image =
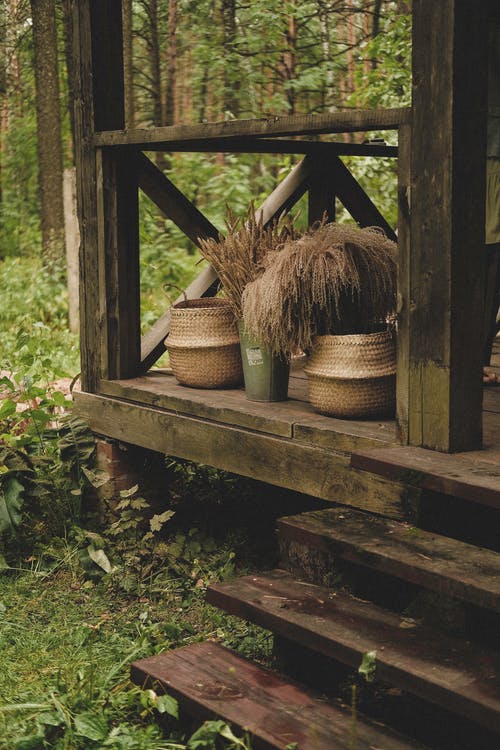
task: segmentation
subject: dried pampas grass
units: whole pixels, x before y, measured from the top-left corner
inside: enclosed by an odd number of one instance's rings
[[[220,234],[217,240],[212,238],[200,240],[200,253],[214,268],[221,282],[226,297],[230,303],[234,313],[239,320],[242,316],[242,296],[244,288],[262,273],[264,258],[282,247],[284,242],[299,236],[290,217],[284,217],[264,226],[262,212],[256,212],[252,203],[245,218],[239,218],[229,210],[226,222],[226,236]]]
[[[396,298],[396,246],[379,228],[373,227],[362,229],[323,221],[300,239],[286,242],[280,252],[267,256],[263,273],[245,288],[242,303],[245,326],[249,334],[263,341],[276,353],[287,354],[296,346],[305,351],[311,347],[312,338],[317,334],[367,333],[394,313]]]

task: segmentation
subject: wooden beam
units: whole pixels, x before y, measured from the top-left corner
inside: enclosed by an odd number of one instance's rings
[[[169,143],[169,151],[176,152],[226,153],[291,154],[313,154],[347,156],[388,157],[397,158],[397,146],[393,146],[368,143],[349,143],[334,141],[293,140],[278,138],[277,139],[250,137],[211,139],[207,141],[201,140],[175,141]],[[145,150],[150,151],[165,151],[164,145],[149,144]],[[139,148],[135,145],[122,146],[134,151]]]
[[[483,303],[485,178],[487,79],[488,0],[469,3],[464,0],[415,0],[413,8],[413,95],[411,228],[409,369],[410,373],[409,439],[411,444],[452,452],[480,447],[482,426],[482,337],[481,326]]]
[[[324,153],[322,157],[318,152],[314,157],[314,168],[309,182],[308,199],[308,222],[309,226],[321,220],[325,214],[329,221],[335,221],[336,211],[336,195],[335,162],[332,154]]]
[[[344,454],[298,443],[290,440],[194,418],[174,412],[170,412],[87,393],[79,393],[74,395],[77,410],[94,432],[170,455],[217,467],[275,485],[288,488],[323,499],[351,505],[402,520],[407,499],[406,487],[398,482],[392,482],[349,467],[349,457]]]
[[[307,189],[313,166],[311,159],[307,157],[298,164],[266,199],[256,213],[262,216],[265,226],[288,210],[300,199]],[[165,350],[164,342],[169,330],[170,314],[168,310],[151,328],[143,338],[141,345],[141,368],[144,372],[148,370]],[[216,290],[217,276],[212,268],[208,267],[204,269],[186,290],[187,298],[195,298],[213,295]]]
[[[73,40],[74,78],[73,84],[75,100],[75,151],[77,186],[77,202],[80,231],[80,249],[79,264],[80,286],[80,337],[81,375],[82,388],[87,391],[95,392],[100,377],[101,319],[98,294],[86,294],[87,289],[99,290],[99,277],[97,247],[97,207],[95,186],[96,182],[96,169],[94,151],[90,140],[93,130],[94,112],[92,70],[90,5],[88,1],[71,0],[72,36]]]
[[[95,128],[122,128],[124,123],[121,15],[121,4],[113,0],[70,0],[73,29],[73,38],[75,109],[75,119],[78,211],[81,235],[80,258],[80,322],[81,346],[82,387],[89,391],[94,391],[101,375],[101,363],[107,357],[103,348],[103,332],[105,312],[102,306],[102,277],[100,266],[97,217],[98,212],[96,188],[97,176],[95,155],[92,141]]]
[[[199,238],[218,237],[218,230],[161,171],[154,163],[143,154],[139,153],[137,157],[138,171],[138,184],[145,194],[157,205],[167,218],[171,219],[191,241],[197,245],[199,244]]]
[[[398,268],[397,313],[398,324],[397,339],[396,413],[396,431],[400,443],[407,444],[409,437],[409,339],[410,331],[409,327],[410,315],[410,276],[409,272],[411,259],[410,236],[410,169],[411,125],[403,125],[399,130],[398,145],[399,149],[398,172]]]
[[[122,129],[125,124],[124,98],[123,55],[122,17],[122,3],[116,0],[83,0],[83,6],[89,4],[92,30],[91,34],[94,126],[95,131]]]
[[[97,153],[98,219],[98,244],[100,263],[100,307],[104,315],[102,330],[103,338],[101,376],[109,378],[128,378],[137,374],[140,361],[140,290],[139,267],[139,218],[137,172],[137,159],[121,150],[108,151]]]
[[[332,163],[333,167],[333,178],[335,182],[337,196],[351,216],[363,227],[372,226],[377,226],[382,228],[391,240],[396,241],[396,235],[393,229],[385,219],[349,170],[339,158],[335,157]]]
[[[394,130],[410,119],[410,108],[397,108],[393,109],[353,110],[315,115],[273,116],[261,119],[229,121],[191,125],[181,125],[131,130],[118,130],[97,133],[94,138],[95,145],[100,146],[135,145],[147,150],[148,145],[164,146],[168,150],[172,150],[170,144],[176,141],[198,140],[202,139],[239,138],[243,136],[272,137],[306,135],[328,133],[359,132],[377,130]]]

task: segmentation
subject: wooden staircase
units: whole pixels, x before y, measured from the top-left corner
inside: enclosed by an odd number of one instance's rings
[[[278,529],[282,569],[210,586],[207,602],[274,632],[283,670],[295,678],[276,675],[244,660],[216,644],[198,644],[138,662],[132,667],[132,679],[141,684],[153,684],[176,696],[186,711],[200,719],[218,715],[240,728],[249,728],[256,747],[283,749],[297,741],[299,750],[346,749],[408,750],[424,745],[435,750],[498,750],[500,742],[500,553],[353,509],[336,507],[280,519]],[[373,716],[369,720],[346,704],[342,686],[359,682],[358,669],[366,652],[375,652],[375,682],[365,698],[360,684],[357,704]],[[394,733],[404,729],[406,739]]]

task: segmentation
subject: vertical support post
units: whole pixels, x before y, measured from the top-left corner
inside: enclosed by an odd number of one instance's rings
[[[313,160],[312,173],[308,182],[308,221],[309,225],[322,219],[325,212],[329,221],[335,221],[336,211],[335,176],[335,163],[331,160],[311,157]]]
[[[413,101],[411,205],[411,232],[409,350],[409,443],[449,452],[479,448],[482,440],[482,345],[481,325],[483,304],[485,159],[486,148],[487,0],[471,3],[466,0],[415,0],[413,6]]]
[[[97,153],[98,214],[98,242],[100,261],[100,308],[106,312],[102,330],[103,349],[101,367],[102,377],[111,379],[132,377],[138,374],[141,360],[140,321],[139,235],[138,174],[136,155],[119,149],[105,150]]]
[[[410,167],[411,125],[403,125],[399,127],[398,138],[398,252],[397,309],[398,325],[397,348],[396,411],[397,433],[399,441],[403,444],[407,444],[409,436],[409,353],[410,289],[410,267],[411,253],[410,238],[411,234],[410,225]]]
[[[99,309],[98,288],[97,226],[96,175],[95,157],[92,142],[92,136],[94,129],[94,104],[92,74],[92,55],[90,5],[89,0],[71,0],[71,16],[73,28],[74,92],[75,151],[77,186],[77,202],[80,231],[80,321],[81,383],[83,391],[96,392],[99,376],[101,335],[100,330],[101,317]]]
[[[94,131],[122,129],[125,123],[122,24],[121,0],[71,0],[73,28],[75,67],[75,119],[78,202],[81,233],[80,260],[80,285],[82,389],[96,393],[100,377],[124,377],[137,372],[139,359],[138,244],[137,178],[135,168],[122,153],[96,155],[93,139]]]

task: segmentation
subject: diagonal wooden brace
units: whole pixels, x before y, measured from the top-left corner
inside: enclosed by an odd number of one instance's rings
[[[382,228],[391,240],[396,241],[397,237],[393,229],[388,223],[376,207],[352,174],[339,157],[334,156],[332,159],[334,169],[334,173],[332,176],[335,181],[335,189],[337,197],[351,215],[362,227],[373,226],[377,226]]]
[[[198,245],[198,237],[218,237],[218,231],[186,197],[155,166],[147,157],[141,155],[139,171],[139,185],[164,213],[170,218]],[[312,157],[307,156],[298,164],[266,199],[257,211],[257,216],[262,216],[264,225],[268,224],[285,212],[289,211],[307,190],[313,167]],[[141,339],[141,371],[147,371],[165,351],[164,341],[169,331],[170,314],[167,310]],[[213,268],[208,265],[186,289],[187,298],[197,298],[205,296],[213,296],[217,289],[217,276]]]

